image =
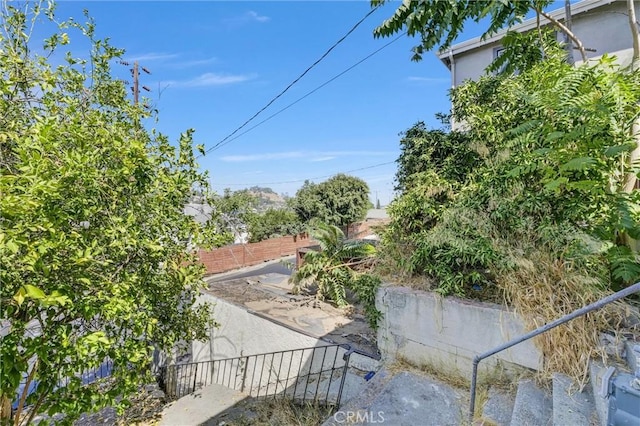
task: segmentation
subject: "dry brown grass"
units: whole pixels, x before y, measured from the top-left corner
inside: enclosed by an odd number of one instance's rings
[[[386,367],[389,372],[393,374],[406,371],[421,374],[425,374],[435,379],[445,383],[455,388],[462,389],[469,389],[470,383],[469,378],[460,372],[451,369],[446,367],[437,361],[427,360],[418,364],[402,356],[398,356],[391,365]]]
[[[610,292],[598,289],[596,279],[584,275],[573,269],[572,265],[553,258],[546,252],[540,250],[532,253],[526,257],[514,258],[518,269],[498,276],[498,284],[505,292],[507,305],[511,306],[524,320],[527,328],[531,330],[564,316],[579,308],[597,301]],[[588,362],[590,358],[599,355],[599,335],[604,330],[617,329],[624,317],[623,303],[614,303],[602,309],[578,318],[538,336],[534,341],[544,354],[545,363],[542,377],[548,379],[552,372],[561,372],[568,375],[583,387],[588,379]]]
[[[333,414],[334,407],[311,402],[300,403],[289,399],[268,399],[266,400],[254,401],[251,405],[251,411],[256,415],[249,417],[241,417],[225,423],[230,426],[249,426],[258,425],[281,426],[316,426],[322,423]]]
[[[382,260],[376,267],[376,272],[381,278],[385,282],[395,285],[399,285],[422,291],[432,291],[437,288],[436,283],[434,280],[428,277],[420,275],[414,275],[404,272],[394,271],[388,266],[382,265]]]

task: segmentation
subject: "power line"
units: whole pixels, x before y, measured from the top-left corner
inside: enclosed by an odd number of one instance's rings
[[[326,178],[334,176],[340,173],[350,173],[379,167],[390,164],[395,163],[395,161],[390,161],[381,163],[356,169],[349,170],[335,173],[328,175],[296,180],[275,182],[269,182],[247,183],[218,183],[218,185],[231,186],[250,186],[273,185],[295,183],[303,182],[309,180],[313,180]]]
[[[230,139],[224,140],[205,151],[205,154],[218,149],[237,139],[268,121],[304,99],[327,85],[356,67],[390,45],[406,35],[406,32],[405,32],[381,47],[371,53],[362,59],[309,92],[265,119],[241,133]]]
[[[371,10],[361,19],[342,37],[336,42],[318,59],[301,74],[288,85],[277,95],[273,98],[262,108],[240,126],[204,153],[209,152],[222,144],[256,118],[260,114],[270,106],[300,80],[312,69],[328,56],[328,54],[340,44],[358,27],[372,14],[381,6],[377,6]]]

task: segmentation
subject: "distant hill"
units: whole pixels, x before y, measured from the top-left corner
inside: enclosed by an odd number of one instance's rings
[[[278,194],[270,188],[264,187],[255,186],[247,189],[248,193],[258,198],[259,202],[259,208],[266,210],[266,209],[271,208],[282,208],[286,206],[286,199],[282,195]]]

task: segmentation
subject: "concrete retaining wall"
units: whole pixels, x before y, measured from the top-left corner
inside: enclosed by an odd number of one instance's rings
[[[516,315],[497,305],[487,304],[454,298],[443,298],[434,293],[413,290],[405,287],[385,286],[378,291],[376,303],[384,315],[378,331],[378,345],[386,362],[401,357],[415,364],[426,364],[468,377],[472,369],[472,360],[475,355],[482,353],[525,333],[524,325]],[[542,368],[542,355],[530,340],[480,362],[480,369],[486,371],[499,363],[508,367],[512,364],[538,370]]]
[[[213,317],[221,326],[210,330],[210,338],[208,342],[193,342],[191,348],[191,360],[195,362],[216,360],[272,352],[324,346],[330,343],[317,337],[307,335],[301,332],[294,330],[249,311],[245,308],[215,297],[209,294],[200,294],[200,302],[206,302],[214,304]],[[377,370],[379,362],[368,357],[353,353],[350,360],[350,365],[358,369],[365,371]],[[341,349],[340,359],[344,351]]]

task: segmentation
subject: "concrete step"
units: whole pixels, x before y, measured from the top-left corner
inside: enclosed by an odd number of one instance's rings
[[[346,401],[339,409],[341,413],[356,413],[369,410],[369,408],[384,390],[389,381],[395,376],[384,367],[374,375],[369,381],[360,394]],[[346,421],[339,417],[342,415],[338,413],[338,418],[331,417],[324,422],[321,426],[338,426]]]
[[[457,390],[438,380],[421,374],[406,372],[401,372],[394,375],[387,370],[382,370],[376,374],[361,394],[340,408],[333,416],[323,423],[324,426],[339,426],[345,424],[355,424],[372,425],[382,423],[397,426],[411,426],[415,425],[428,426],[457,426],[463,423],[463,414],[466,408],[466,391]]]
[[[595,403],[591,390],[588,386],[580,392],[578,390],[570,378],[560,373],[553,373],[553,426],[580,425],[587,425],[598,424],[598,417],[595,410]]]
[[[487,399],[483,406],[481,423],[499,426],[508,426],[510,423],[514,406],[514,396],[510,393],[506,391],[494,388],[489,388]]]
[[[292,384],[285,390],[286,395],[295,399],[311,401],[316,400],[321,402],[334,403],[337,401],[338,395],[342,381],[342,372],[337,372],[333,374],[325,374],[321,377],[319,383],[315,376],[309,379],[308,383],[304,383],[303,379],[299,385]],[[367,383],[363,373],[355,369],[347,373],[341,395],[341,404],[344,404],[353,398],[361,394]],[[274,389],[271,389],[272,394]]]
[[[173,426],[177,425],[188,426],[194,426],[204,424],[213,424],[216,417],[222,416],[227,412],[231,410],[240,402],[247,399],[248,395],[242,393],[228,388],[221,385],[214,384],[203,388],[191,394],[185,396],[167,405],[161,414],[161,418],[159,422],[159,426]]]
[[[640,346],[640,342],[633,340],[624,340],[625,355],[625,359],[630,371],[633,372],[637,369],[637,360],[636,355],[634,351],[634,347]]]
[[[553,410],[553,402],[551,396],[547,394],[544,390],[538,388],[532,380],[523,380],[519,382],[510,424],[512,426],[547,426],[552,424]]]

